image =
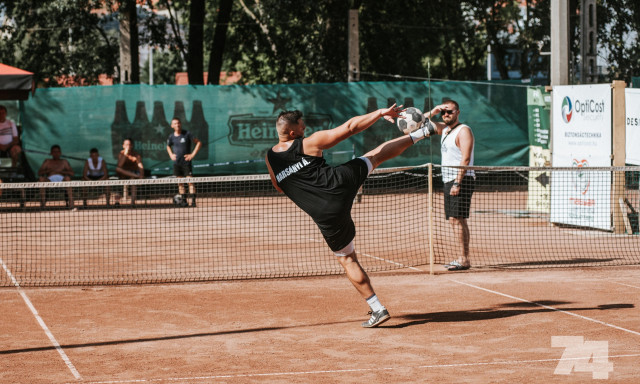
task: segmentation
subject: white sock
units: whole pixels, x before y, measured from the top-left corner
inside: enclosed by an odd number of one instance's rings
[[[377,312],[382,310],[386,308],[380,303],[380,302],[375,293],[374,295],[370,297],[366,300],[372,311]]]
[[[409,135],[414,143],[418,142],[418,141],[423,139],[426,137],[425,132],[425,131],[422,127],[412,132]]]

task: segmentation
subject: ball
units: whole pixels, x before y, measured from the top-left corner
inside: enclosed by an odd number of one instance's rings
[[[408,107],[405,111],[401,112],[397,120],[397,125],[400,131],[406,133],[414,131],[420,127],[424,121],[424,116],[422,112],[418,109],[414,107]]]

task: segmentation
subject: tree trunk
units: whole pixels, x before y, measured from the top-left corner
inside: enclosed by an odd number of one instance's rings
[[[121,7],[122,18],[120,21],[120,70],[120,82],[124,83],[139,84],[139,44],[136,3],[135,0],[127,0],[122,2]]]
[[[130,0],[128,4],[129,8],[130,31],[131,51],[131,84],[139,84],[140,82],[139,48],[138,19],[137,16],[137,8],[135,0]]]
[[[209,72],[207,84],[219,85],[220,75],[222,67],[223,56],[226,40],[228,27],[230,20],[233,0],[221,0],[218,13],[215,30],[211,47],[208,74]]]
[[[205,12],[205,0],[191,0],[190,5],[190,20],[189,27],[187,67],[188,76],[189,80],[189,84],[193,84],[200,85],[204,84],[203,73],[203,27]]]

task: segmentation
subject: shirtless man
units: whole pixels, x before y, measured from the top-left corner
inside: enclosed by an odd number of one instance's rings
[[[45,159],[38,171],[39,181],[42,182],[53,182],[70,181],[74,174],[73,170],[66,159],[61,159],[61,149],[59,145],[56,144],[51,147],[50,153],[53,159]],[[73,209],[74,205],[72,190],[71,188],[67,188],[67,206]],[[46,188],[40,188],[41,206],[44,207],[46,203]]]

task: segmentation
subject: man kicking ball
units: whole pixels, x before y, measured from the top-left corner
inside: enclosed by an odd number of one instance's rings
[[[433,130],[433,126],[429,121],[417,130],[406,135],[387,141],[363,156],[336,167],[328,165],[323,157],[323,151],[370,127],[381,117],[391,122],[398,117],[403,108],[394,106],[352,118],[336,128],[316,132],[305,139],[305,125],[301,111],[284,111],[277,117],[276,126],[279,142],[268,151],[266,160],[272,183],[278,191],[285,194],[314,220],[328,245],[335,254],[351,282],[367,302],[371,309],[369,321],[361,323],[363,327],[369,328],[378,326],[390,318],[388,311],[380,302],[373,289],[369,277],[358,262],[354,246],[355,226],[351,216],[351,210],[354,198],[367,176],[377,167],[385,161],[399,155],[414,143],[430,134]]]

